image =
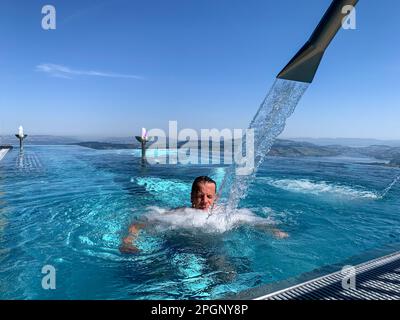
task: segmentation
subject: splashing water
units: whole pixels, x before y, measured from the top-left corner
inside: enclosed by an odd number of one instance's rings
[[[264,226],[272,226],[276,224],[273,219],[260,217],[255,214],[251,211],[247,209],[238,209],[231,212],[227,211],[224,207],[217,207],[212,213],[200,212],[198,210],[190,208],[181,208],[170,210],[168,210],[154,206],[152,207],[148,207],[148,212],[141,217],[148,226],[152,226],[154,230],[161,233],[170,230],[200,231],[204,233],[223,233],[241,225]]]
[[[264,181],[271,186],[291,192],[303,193],[315,195],[327,195],[337,197],[343,197],[351,199],[381,199],[381,194],[377,192],[366,190],[358,186],[343,185],[343,184],[327,182],[325,181],[315,181],[307,179],[283,179],[261,178]]]
[[[400,179],[400,175],[398,175],[391,183],[389,186],[382,191],[381,198],[384,198],[387,194],[392,188]]]
[[[249,175],[236,175],[236,169],[240,166],[235,164],[230,167],[225,178],[230,182],[225,181],[224,185],[230,185],[232,189],[228,198],[227,207],[234,210],[239,204],[240,200],[246,197],[249,187],[255,178],[256,172],[270,150],[276,138],[285,129],[286,120],[294,111],[298,103],[310,84],[299,82],[280,79],[276,79],[268,94],[262,103],[249,126],[249,129],[254,129],[254,148],[250,148],[254,155],[254,168]],[[238,151],[247,150],[243,146],[246,142],[244,137],[242,140],[242,149]]]

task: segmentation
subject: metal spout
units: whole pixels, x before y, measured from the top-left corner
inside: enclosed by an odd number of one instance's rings
[[[342,25],[343,19],[347,13],[341,13],[344,6],[350,5],[354,7],[357,4],[358,0],[333,0],[333,1],[309,39],[306,43],[276,77],[278,78],[303,82],[310,83],[312,82],[325,51],[336,34]]]

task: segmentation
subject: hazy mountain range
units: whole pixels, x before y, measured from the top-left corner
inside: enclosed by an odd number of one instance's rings
[[[322,146],[329,145],[338,145],[354,147],[364,147],[374,145],[385,145],[395,147],[400,147],[400,140],[382,140],[376,139],[354,138],[310,138],[304,137],[306,138],[287,138],[288,140],[305,142],[309,142],[318,145]]]
[[[383,162],[391,166],[400,166],[400,147],[394,147],[382,145],[373,145],[365,147],[353,147],[337,145],[332,145],[320,146],[307,142],[285,140],[277,139],[269,152],[269,156],[295,157],[305,157],[309,156],[320,157],[345,156],[350,157],[362,157],[374,158],[382,164]],[[74,144],[95,149],[130,149],[139,148],[140,144],[138,142],[134,142],[127,144],[103,142],[82,142]],[[177,144],[179,149],[184,143],[186,147],[190,147],[195,148],[200,146],[200,141],[191,141],[189,144],[185,141],[181,141]],[[220,142],[219,150],[224,150],[224,143]],[[210,145],[210,149],[217,149],[219,145]]]
[[[297,137],[293,138],[285,138],[284,140],[303,142],[308,142],[320,146],[339,145],[353,147],[364,147],[374,145],[384,145],[394,147],[400,147],[400,140],[381,140],[375,139],[353,138],[306,138],[308,137],[300,138]],[[54,145],[61,144],[77,143],[79,142],[92,141],[127,144],[132,143],[136,143],[136,139],[133,137],[95,137],[97,138],[89,137],[71,137],[47,135],[29,135],[26,140],[26,144],[39,144],[37,145],[50,144]],[[0,137],[0,144],[8,144],[17,145],[19,140],[13,135],[4,135]]]
[[[400,142],[395,140],[389,141],[385,141],[370,139],[325,139],[303,138],[308,141],[302,141],[300,137],[289,140],[278,139],[273,146],[269,154],[271,156],[303,157],[306,156],[322,156],[326,157],[333,156],[368,157],[387,162],[389,165],[400,166]],[[26,137],[25,145],[78,145],[94,149],[131,149],[140,148],[140,144],[133,138],[126,137],[116,138],[97,138],[96,141],[85,141],[80,138],[67,137],[43,135],[34,135]],[[14,136],[2,136],[0,142],[1,145],[10,144],[16,146],[18,145],[18,139]],[[189,146],[194,147],[200,145],[199,141],[191,141]],[[178,141],[178,147],[181,147],[187,141]],[[224,146],[224,142],[220,142],[220,149],[223,150]],[[214,144],[213,149],[217,148]],[[309,142],[314,141],[314,143]]]

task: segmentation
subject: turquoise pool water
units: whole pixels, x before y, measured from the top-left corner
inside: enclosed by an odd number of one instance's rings
[[[219,298],[257,286],[289,278],[322,266],[340,262],[352,256],[386,244],[400,242],[400,187],[396,183],[383,199],[381,193],[399,173],[399,169],[366,164],[370,159],[338,158],[268,158],[259,170],[255,181],[250,187],[248,197],[240,203],[248,222],[219,228],[224,221],[210,220],[211,227],[198,228],[189,221],[155,232],[144,232],[138,241],[139,253],[132,255],[120,255],[118,248],[121,238],[131,221],[149,213],[162,215],[166,209],[188,205],[191,182],[198,175],[210,175],[220,183],[225,175],[225,167],[212,165],[142,166],[138,151],[126,150],[99,151],[76,146],[27,146],[23,155],[14,149],[0,162],[0,299],[202,299]],[[286,239],[277,239],[253,225],[254,216],[268,219],[291,236]],[[41,285],[43,265],[52,264],[56,270],[56,290],[44,290]]]

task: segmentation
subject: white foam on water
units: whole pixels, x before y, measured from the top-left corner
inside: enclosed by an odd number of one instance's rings
[[[356,188],[348,186],[331,183],[324,181],[314,181],[307,179],[283,179],[261,178],[263,180],[268,184],[274,187],[288,191],[318,195],[327,194],[351,198],[360,198],[377,199],[381,197],[378,193],[372,191],[364,190],[360,188]]]
[[[149,207],[147,213],[143,216],[156,230],[161,232],[169,230],[183,229],[190,230],[199,230],[205,233],[222,233],[230,230],[240,225],[258,225],[273,224],[270,219],[263,218],[256,215],[248,209],[227,210],[223,207],[218,207],[211,212],[204,211],[190,208],[182,208],[171,210],[158,207]]]

